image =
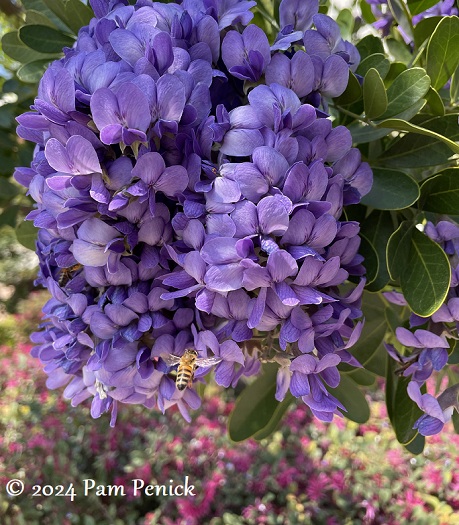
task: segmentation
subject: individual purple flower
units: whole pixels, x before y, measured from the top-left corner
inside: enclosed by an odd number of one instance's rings
[[[315,72],[314,65],[309,55],[303,51],[297,51],[290,60],[284,53],[275,53],[272,58],[270,63],[267,67],[265,76],[267,85],[276,83],[292,90],[301,99],[313,91],[314,87]]]
[[[239,79],[248,81],[257,82],[271,60],[269,43],[266,35],[262,29],[255,25],[249,25],[241,34],[236,31],[231,31],[227,33],[222,43],[222,59],[231,74]]]
[[[138,197],[140,202],[148,201],[151,215],[155,216],[155,197],[156,193],[160,192],[170,197],[175,197],[187,187],[188,181],[188,177],[185,169],[181,166],[172,166],[166,168],[165,163],[161,155],[155,152],[147,153],[139,158],[131,173],[133,177],[140,180],[127,188],[126,191],[130,195]]]
[[[147,140],[146,131],[150,125],[151,119],[148,101],[143,92],[134,83],[128,82],[121,85],[118,89],[116,94],[111,90],[107,88],[101,88],[96,91],[91,98],[91,111],[94,122],[100,132],[100,139],[105,144],[112,144],[121,142],[129,146],[137,141],[144,142]]]
[[[124,236],[120,235],[119,231],[97,218],[94,218],[84,221],[77,231],[77,238],[75,239],[71,250],[75,258],[80,264],[97,267],[106,265],[111,273],[115,273],[118,268],[118,264],[122,254],[125,250],[124,240]]]
[[[318,2],[313,1],[305,2],[301,0],[282,0],[279,7],[280,23],[281,27],[285,27],[291,25],[295,30],[305,32],[312,24],[313,18],[318,12]]]
[[[438,434],[443,428],[446,423],[451,420],[452,415],[454,408],[458,409],[458,403],[457,396],[459,385],[455,385],[446,390],[440,395],[438,399],[428,393],[422,394],[418,383],[411,381],[407,388],[408,395],[418,406],[425,414],[416,421],[413,428],[418,430],[421,435],[428,436]]]

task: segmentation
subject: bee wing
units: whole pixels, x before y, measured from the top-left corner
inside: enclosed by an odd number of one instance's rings
[[[180,363],[181,357],[170,354],[162,354],[161,357],[165,362],[168,366],[174,366]]]
[[[196,361],[196,366],[203,367],[207,367],[212,366],[221,362],[223,358],[217,357],[212,357],[208,358],[198,358]]]

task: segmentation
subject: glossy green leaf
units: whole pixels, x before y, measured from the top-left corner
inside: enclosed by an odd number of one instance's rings
[[[362,224],[361,230],[376,251],[378,258],[378,273],[373,282],[367,285],[366,289],[371,292],[376,292],[381,290],[386,286],[390,279],[387,268],[386,255],[386,247],[390,237],[394,230],[391,216],[389,212],[385,211],[373,210]]]
[[[443,87],[459,65],[459,18],[456,16],[445,17],[440,21],[430,39],[427,47],[426,70],[431,79],[432,86],[436,89]]]
[[[367,118],[374,119],[384,114],[388,106],[388,101],[384,83],[377,69],[371,68],[365,76],[363,86],[363,93],[365,113]]]
[[[414,33],[414,42],[419,49],[423,44],[427,44],[427,40],[431,37],[442,18],[441,16],[434,16],[425,18],[419,21],[414,28],[413,35]]]
[[[390,63],[383,53],[378,53],[369,56],[362,60],[357,68],[356,73],[364,77],[371,68],[376,69],[379,73],[382,79],[386,76],[390,69]]]
[[[407,70],[407,67],[405,63],[395,61],[390,64],[389,72],[387,74],[385,80],[386,87],[389,87],[393,82],[402,72]]]
[[[455,105],[459,103],[459,65],[452,76],[450,86],[450,98],[451,104]]]
[[[2,49],[11,58],[23,64],[32,61],[43,59],[49,56],[50,60],[58,55],[47,55],[34,50],[26,46],[19,38],[18,31],[14,31],[4,35],[2,39]]]
[[[386,167],[401,168],[437,166],[446,163],[452,154],[451,148],[445,144],[443,140],[439,140],[435,134],[441,135],[451,140],[459,140],[458,114],[450,114],[443,117],[435,117],[427,119],[416,118],[413,122],[415,124],[419,121],[423,128],[434,132],[434,136],[424,136],[411,133],[403,137],[387,150],[384,153],[380,160]]]
[[[354,143],[358,144],[371,142],[387,135],[393,130],[364,124],[357,122],[349,126],[349,130],[351,133]],[[425,100],[420,100],[405,111],[396,116],[399,118],[405,120],[409,120],[419,113],[425,104]]]
[[[367,35],[359,41],[356,45],[360,55],[362,61],[367,57],[374,54],[383,54],[385,53],[383,44],[381,39],[372,35]]]
[[[238,398],[229,419],[228,428],[229,435],[232,440],[238,442],[253,436],[264,429],[270,422],[274,416],[279,403],[275,398],[276,384],[276,380],[278,365],[271,363],[263,365],[263,374],[252,383],[245,388]]]
[[[422,453],[424,449],[425,445],[425,438],[422,434],[417,433],[414,438],[410,443],[404,445],[405,447],[410,453],[414,455],[418,455]]]
[[[366,368],[368,364],[378,350],[379,346],[383,340],[387,329],[386,322],[384,315],[384,304],[379,295],[372,294],[365,291],[362,300],[362,309],[365,319],[365,323],[360,338],[349,350],[352,355]],[[344,363],[339,367],[346,372],[352,372],[356,369]]]
[[[362,424],[368,421],[370,414],[370,410],[367,402],[362,392],[353,380],[347,375],[342,375],[339,386],[334,389],[328,388],[331,394],[339,400],[347,410],[347,412],[343,412],[344,416],[354,422]]]
[[[53,11],[49,9],[43,0],[22,0],[21,2],[25,9],[29,10],[33,10],[38,12],[47,17],[50,22],[52,22],[55,27],[63,31],[67,31],[68,28],[61,18],[55,15]]]
[[[67,46],[71,47],[75,40],[70,36],[58,30],[42,25],[25,25],[19,31],[19,38],[29,47],[41,53],[58,53],[62,52],[62,48]]]
[[[445,112],[445,109],[443,101],[438,91],[431,87],[427,94],[427,102],[430,108],[432,114],[438,116],[444,116]]]
[[[49,10],[53,12],[59,19],[65,23],[66,23],[66,21],[65,0],[42,0],[43,2]]]
[[[419,197],[420,193],[419,187],[416,181],[410,176],[402,171],[380,168],[373,168],[373,185],[370,193],[363,197],[362,204],[381,210],[396,210],[408,207],[415,203]]]
[[[394,116],[407,109],[424,97],[430,86],[430,79],[423,68],[412,68],[404,71],[397,77],[387,90],[388,105],[385,113],[380,117],[386,119]]]
[[[385,388],[385,397],[388,416],[393,426],[395,407],[394,405],[396,389],[398,380],[398,376],[395,375],[395,361],[387,353],[387,368]]]
[[[437,0],[407,0],[407,3],[409,8],[412,15],[416,15],[427,10],[428,9],[438,3]]]
[[[359,82],[355,76],[352,72],[350,72],[348,84],[346,90],[338,97],[334,99],[335,105],[348,105],[353,103],[361,98],[362,94],[362,89]]]
[[[43,25],[55,28],[53,22],[44,14],[39,11],[30,9],[26,12],[26,16],[25,21],[27,25]]]
[[[17,226],[16,231],[16,235],[18,242],[28,249],[35,251],[36,247],[35,243],[37,238],[38,229],[34,226],[32,222],[28,221],[23,221]]]
[[[459,168],[449,168],[426,180],[421,187],[421,200],[424,210],[442,214],[449,214],[453,215],[459,213]]]
[[[77,35],[80,28],[89,24],[89,22],[94,15],[93,11],[89,7],[85,5],[79,0],[68,0],[65,6],[65,21],[72,31]]]
[[[272,416],[267,425],[258,432],[252,436],[257,440],[264,439],[268,437],[277,429],[285,414],[295,400],[294,396],[292,396],[290,392],[287,392],[286,396],[283,401],[278,404]]]
[[[17,75],[20,80],[26,83],[35,83],[39,81],[43,75],[46,67],[50,61],[49,59],[45,59],[23,64],[25,65],[21,66],[17,72]]]
[[[362,234],[361,237],[361,244],[359,250],[360,255],[364,256],[364,260],[363,264],[366,270],[366,275],[367,283],[373,282],[376,277],[378,273],[379,267],[379,261],[377,253],[375,249],[368,239]]]
[[[449,290],[451,270],[447,256],[440,246],[418,230],[411,222],[405,221],[390,238],[387,249],[387,256],[389,272],[393,279],[399,279],[403,294],[413,312],[420,316],[425,317],[432,315],[442,304]]]
[[[388,242],[387,249],[387,260],[389,273],[392,279],[395,280],[399,279],[403,271],[404,265],[409,258],[411,243],[411,238],[413,230],[416,226],[410,221],[403,221],[396,231],[392,234]]]
[[[394,118],[392,119],[388,119],[378,124],[378,127],[383,127],[402,131],[406,131],[423,135],[430,137],[442,142],[448,146],[455,154],[459,153],[459,144],[440,134],[436,132],[403,120]]]

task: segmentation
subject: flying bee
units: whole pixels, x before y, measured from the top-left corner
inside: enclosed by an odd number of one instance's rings
[[[78,271],[83,268],[82,264],[77,263],[77,264],[67,268],[62,268],[62,269],[59,276],[58,282],[59,286],[63,287],[63,286],[67,285],[69,281],[73,278]]]
[[[183,391],[187,386],[191,387],[193,381],[196,368],[201,367],[208,367],[217,364],[223,360],[220,357],[198,358],[198,352],[192,348],[187,348],[181,357],[170,354],[162,356],[168,366],[173,366],[178,364],[176,380],[176,386],[179,391]]]

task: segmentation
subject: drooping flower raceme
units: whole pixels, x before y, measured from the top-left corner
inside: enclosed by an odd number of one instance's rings
[[[404,346],[411,349],[407,355],[401,355],[392,344],[385,344],[389,354],[400,366],[400,372],[411,380],[408,386],[408,394],[425,413],[414,425],[422,435],[432,435],[440,432],[446,422],[450,420],[454,408],[459,409],[458,395],[459,384],[451,384],[436,398],[429,394],[421,394],[420,388],[433,373],[442,370],[448,363],[450,346],[448,339],[458,339],[459,323],[459,227],[454,223],[447,221],[440,221],[435,225],[428,221],[424,228],[424,232],[429,238],[438,243],[449,257],[451,266],[451,276],[450,289],[444,302],[436,312],[426,319],[411,313],[409,323],[414,332],[402,327],[397,328],[396,333],[397,340]],[[394,291],[385,293],[386,298],[392,303],[405,306],[407,303],[402,293]]]
[[[62,59],[51,64],[43,77],[32,111],[18,117],[18,135],[37,144],[30,168],[17,168],[15,175],[37,203],[29,217],[39,229],[37,247],[40,263],[38,282],[51,292],[41,330],[33,335],[34,354],[44,364],[51,388],[65,386],[64,394],[75,405],[91,397],[94,418],[109,410],[114,424],[118,402],[137,403],[165,410],[174,404],[188,420],[188,408],[198,408],[200,401],[192,386],[178,391],[167,356],[182,356],[188,348],[195,348],[199,359],[214,358],[214,366],[198,367],[194,380],[200,380],[214,368],[216,382],[224,387],[235,386],[241,376],[259,374],[261,359],[279,363],[276,399],[281,400],[289,390],[309,406],[316,416],[327,421],[346,408],[327,390],[340,384],[339,362],[359,365],[348,350],[358,338],[362,326],[360,304],[364,282],[358,223],[342,218],[343,205],[358,203],[371,188],[372,172],[352,147],[350,132],[327,119],[327,98],[341,95],[360,59],[354,46],[342,40],[336,23],[318,12],[318,2],[309,2],[307,10],[296,1],[282,0],[280,10],[283,27],[272,47],[262,29],[250,24],[254,2],[241,0],[185,0],[179,5],[138,0],[137,4],[92,0],[95,16]],[[360,284],[339,288],[351,276],[360,278]]]

